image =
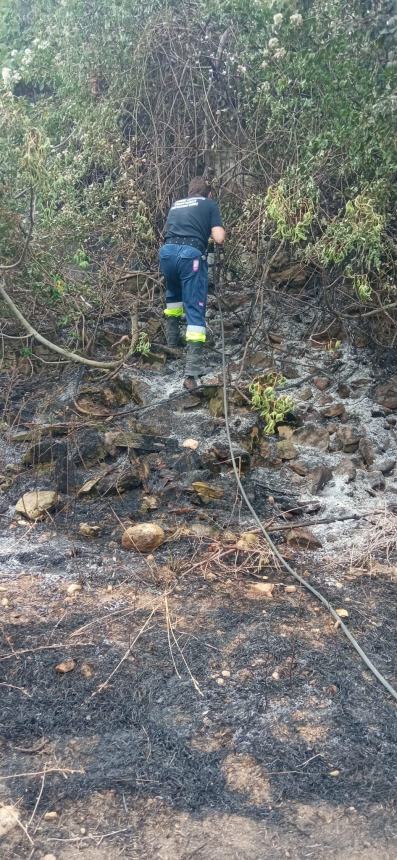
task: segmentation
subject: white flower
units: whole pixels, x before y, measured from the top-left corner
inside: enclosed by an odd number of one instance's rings
[[[283,20],[283,14],[279,13],[278,13],[273,16],[273,23],[275,27],[279,27],[282,24]]]
[[[286,54],[286,50],[284,47],[280,47],[279,49],[274,52],[274,59],[277,60],[281,60],[285,58]]]
[[[266,69],[267,68],[269,64],[268,64],[267,60],[264,60],[261,64],[261,68],[264,69]]]
[[[294,13],[290,18],[290,23],[294,26],[299,27],[301,26],[303,22],[303,18],[301,14],[299,13]]]
[[[269,92],[270,90],[270,82],[266,81],[261,84],[261,90],[264,92]]]
[[[237,71],[242,74],[246,74],[247,70],[246,66],[242,65],[238,65],[237,67]]]
[[[2,78],[4,86],[7,87],[10,85],[11,81],[11,77],[12,73],[10,68],[6,67],[2,67]]]
[[[12,75],[12,79],[13,83],[18,83],[22,78],[22,76],[18,70],[15,70]]]
[[[277,37],[273,37],[269,39],[268,44],[268,48],[271,50],[273,50],[277,48],[279,44],[279,41]]]
[[[16,49],[13,49],[11,52],[11,57],[14,58],[17,56],[18,52]]]

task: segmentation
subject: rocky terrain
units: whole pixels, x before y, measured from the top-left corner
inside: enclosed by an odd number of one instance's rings
[[[86,857],[210,858],[309,857],[389,858],[395,856],[392,759],[395,754],[395,714],[393,704],[365,669],[324,610],[280,570],[242,504],[232,472],[221,395],[219,323],[214,299],[209,314],[212,341],[207,375],[197,396],[181,393],[182,361],[155,345],[149,358],[133,359],[117,373],[105,375],[69,368],[53,375],[3,380],[1,475],[1,655],[3,766],[1,800],[11,812],[3,827],[7,856],[73,858],[84,848]],[[397,559],[397,364],[391,352],[380,361],[367,349],[316,339],[297,315],[278,319],[269,305],[270,330],[263,346],[248,353],[242,370],[240,329],[230,293],[226,318],[231,430],[245,490],[284,556],[331,600],[380,671],[393,683],[395,616],[393,590]],[[274,435],[265,436],[261,417],[250,406],[249,381],[272,370],[281,373],[294,405]],[[221,852],[218,831],[226,832]]]

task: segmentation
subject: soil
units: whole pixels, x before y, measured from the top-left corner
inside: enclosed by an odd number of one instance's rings
[[[120,859],[131,860],[260,860],[313,858],[387,860],[396,857],[397,724],[394,703],[359,659],[326,611],[280,569],[261,540],[246,550],[236,548],[239,537],[253,526],[239,499],[225,448],[224,418],[208,409],[218,390],[219,352],[213,351],[205,398],[179,395],[183,363],[170,357],[161,365],[132,362],[122,378],[140,386],[140,398],[114,403],[103,416],[82,415],[75,406],[82,392],[105,383],[72,368],[50,378],[4,380],[0,565],[1,805],[14,809],[1,841],[1,858]],[[283,555],[337,606],[347,609],[350,628],[379,670],[393,683],[395,640],[396,517],[394,413],[378,405],[373,391],[396,370],[378,365],[368,351],[355,352],[345,344],[337,356],[311,346],[305,327],[277,327],[281,343],[268,359],[288,375],[297,410],[288,422],[302,467],[299,474],[276,456],[279,437],[263,438],[260,420],[235,399],[231,419],[233,438],[246,457],[244,484],[259,513],[270,526]],[[64,474],[55,455],[63,430],[51,436],[52,457],[34,452],[33,463],[22,463],[33,443],[16,438],[17,432],[67,423],[69,485],[57,508],[34,524],[15,514],[15,502],[29,489],[52,489]],[[140,521],[158,522],[166,531],[166,542],[149,557],[121,549],[122,527]],[[115,492],[110,480],[103,491],[79,496],[76,490],[103,470],[124,468],[127,462],[140,477],[137,483]],[[140,448],[101,451],[104,434],[117,429],[141,434]],[[290,525],[311,529],[318,546],[311,550],[285,540]],[[324,396],[339,403],[338,387],[344,384],[344,409],[331,417],[322,414]],[[205,503],[191,487],[198,480],[223,493]],[[85,537],[78,531],[81,522],[100,526],[100,536]],[[230,334],[228,350],[231,367],[239,353],[238,336]],[[373,489],[372,466],[389,457]],[[332,381],[325,394],[311,380],[326,376]],[[155,497],[157,507],[143,513],[143,496]],[[186,438],[198,440],[197,452],[182,446]],[[326,483],[319,480],[319,468],[328,469]],[[260,583],[274,584],[270,591],[254,588]],[[257,350],[248,373],[254,376]]]

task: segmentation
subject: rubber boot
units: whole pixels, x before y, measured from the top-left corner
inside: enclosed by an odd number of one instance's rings
[[[181,349],[184,345],[180,334],[180,317],[165,317],[166,342],[169,347],[177,349]]]
[[[197,378],[205,373],[203,365],[203,359],[204,343],[200,342],[188,342],[187,349],[185,372],[184,387],[187,391],[194,392],[197,388]]]

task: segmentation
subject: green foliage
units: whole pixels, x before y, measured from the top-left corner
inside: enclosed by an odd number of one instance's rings
[[[142,331],[139,335],[138,340],[135,346],[134,351],[136,353],[146,356],[150,353],[151,344],[147,333]]]
[[[287,413],[291,411],[293,407],[293,399],[287,395],[277,395],[276,388],[285,384],[285,380],[282,375],[274,372],[258,378],[251,383],[249,390],[251,397],[251,407],[260,414],[264,422],[264,430],[265,434],[270,435],[274,433],[278,425],[284,421]]]

